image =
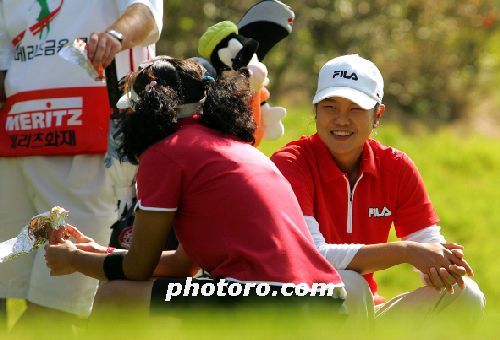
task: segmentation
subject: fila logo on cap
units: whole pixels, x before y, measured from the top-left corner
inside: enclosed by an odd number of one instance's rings
[[[334,71],[333,76],[332,78],[336,78],[338,76],[342,77],[346,79],[350,79],[356,81],[358,80],[358,76],[354,72],[350,75],[348,75],[347,71]]]
[[[375,207],[370,207],[368,210],[368,216],[371,217],[386,217],[391,216],[391,212],[388,208],[384,206],[381,212],[380,210],[379,212],[379,208]]]
[[[324,64],[319,73],[317,90],[313,100],[314,105],[327,98],[338,97],[345,98],[355,103],[365,110],[374,108],[378,102],[380,105],[383,95],[383,79],[377,67],[372,62],[357,55],[345,55],[333,59]]]

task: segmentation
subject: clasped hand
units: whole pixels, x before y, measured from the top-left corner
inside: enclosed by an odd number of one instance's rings
[[[472,269],[464,258],[463,250],[463,246],[455,243],[448,243],[444,244],[436,243],[418,243],[412,242],[408,245],[411,249],[410,254],[410,263],[424,274],[424,280],[427,285],[432,286],[439,290],[445,289],[450,293],[454,293],[453,285],[456,284],[461,288],[465,288],[465,284],[463,280],[464,275],[473,276]]]

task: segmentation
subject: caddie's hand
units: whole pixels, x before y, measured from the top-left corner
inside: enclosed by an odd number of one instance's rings
[[[109,34],[104,32],[95,32],[90,35],[87,44],[88,58],[96,69],[100,66],[105,67],[109,66],[112,61],[117,53],[122,49],[122,45],[116,38]]]
[[[73,243],[66,239],[63,243],[48,245],[45,246],[45,259],[47,266],[50,270],[50,276],[56,276],[67,275],[75,272],[76,271],[73,267],[71,261],[74,254],[77,249]]]

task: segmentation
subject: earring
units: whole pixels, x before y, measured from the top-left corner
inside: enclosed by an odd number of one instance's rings
[[[379,126],[379,121],[375,121],[373,124],[373,128],[371,134],[371,135],[376,136],[378,135],[377,127]]]

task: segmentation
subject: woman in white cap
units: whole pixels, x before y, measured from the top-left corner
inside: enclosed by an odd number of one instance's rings
[[[469,308],[470,313],[476,313],[484,308],[484,296],[475,282],[463,275],[473,275],[472,270],[463,257],[462,246],[454,243],[446,243],[438,225],[439,219],[434,210],[416,166],[406,154],[394,148],[385,146],[369,137],[378,125],[386,107],[382,103],[384,82],[381,73],[373,63],[357,55],[344,55],[328,61],[320,70],[317,91],[313,100],[317,133],[289,143],[273,155],[272,159],[291,184],[300,205],[316,246],[320,253],[342,273],[348,289],[348,300],[361,295],[369,288],[377,305],[377,315],[396,310],[395,306],[411,306],[415,309],[417,304],[410,302],[419,301],[423,312],[440,311],[450,305],[466,301],[476,308]],[[377,294],[377,285],[373,277],[373,273],[402,263],[409,263],[422,272],[426,286],[401,296],[384,304],[384,299]],[[351,271],[364,275],[368,285],[358,286],[359,291],[349,295],[350,278],[357,275]],[[403,241],[387,243],[391,225],[395,227],[397,236]],[[369,307],[362,312],[372,314],[373,308]]]

